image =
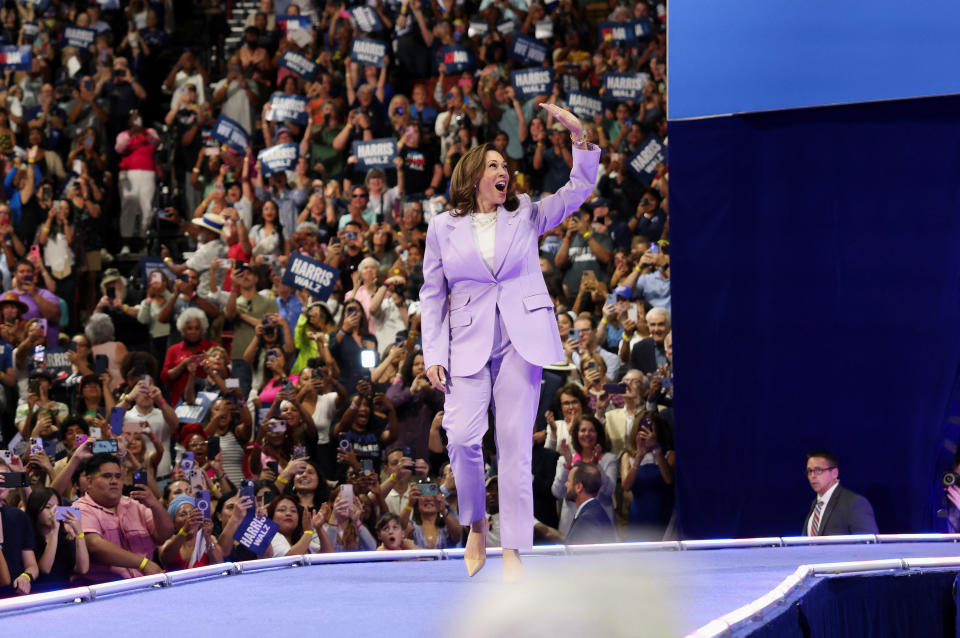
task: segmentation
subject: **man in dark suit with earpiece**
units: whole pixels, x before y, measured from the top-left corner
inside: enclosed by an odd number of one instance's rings
[[[612,522],[600,503],[595,498],[602,486],[602,477],[598,466],[580,461],[574,464],[573,470],[569,472],[566,485],[567,499],[575,501],[577,508],[574,520],[566,539],[567,544],[613,543],[617,540]]]
[[[825,451],[808,452],[806,472],[808,480],[812,488],[816,493],[816,498],[811,505],[803,529],[803,535],[814,536],[863,534],[877,534],[878,530],[872,507],[866,498],[841,486],[838,481],[839,472],[837,458],[831,452]]]

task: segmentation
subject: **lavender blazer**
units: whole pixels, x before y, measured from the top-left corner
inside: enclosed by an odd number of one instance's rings
[[[513,346],[526,361],[539,366],[548,365],[564,358],[553,309],[553,303],[547,291],[539,263],[538,236],[559,224],[585,201],[595,186],[600,154],[599,149],[591,144],[589,150],[573,149],[573,165],[569,182],[554,194],[534,203],[527,195],[519,195],[519,207],[512,212],[500,207],[498,213],[493,274],[488,268],[475,245],[469,215],[455,217],[448,211],[434,217],[429,224],[423,263],[424,283],[420,291],[422,340],[425,366],[441,365],[452,376],[469,376],[479,371],[489,358],[493,345],[496,311],[500,312]]]

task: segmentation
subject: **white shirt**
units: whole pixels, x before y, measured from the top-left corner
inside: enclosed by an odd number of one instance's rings
[[[399,516],[402,512],[403,508],[408,504],[410,489],[409,485],[402,495],[393,488],[384,499],[390,512],[391,512]]]
[[[170,451],[171,432],[161,410],[155,407],[145,414],[140,412],[138,406],[134,406],[125,412],[124,423],[138,423],[146,421],[163,446],[163,456],[156,470],[157,478],[163,478],[169,476],[173,470]],[[151,454],[155,446],[148,438],[146,446]]]
[[[830,499],[835,490],[839,484],[839,481],[835,481],[831,487],[825,492],[823,496],[818,497],[818,502],[822,502],[820,514],[822,524],[824,514]],[[806,532],[808,536],[812,535],[814,512],[811,512],[810,516],[809,516],[806,528]]]
[[[496,214],[491,214],[471,214],[471,226],[474,239],[478,251],[492,274],[494,270],[496,231]]]
[[[336,400],[338,396],[336,392],[330,392],[317,397],[316,405],[312,416],[318,435],[318,445],[324,445],[330,443],[330,435],[332,420],[336,414]]]

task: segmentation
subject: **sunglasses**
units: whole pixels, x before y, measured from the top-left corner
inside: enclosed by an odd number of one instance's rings
[[[367,198],[367,195],[364,193],[353,193],[352,196],[354,198]]]

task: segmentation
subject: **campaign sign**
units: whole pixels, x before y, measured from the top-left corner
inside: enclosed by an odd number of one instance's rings
[[[249,137],[243,126],[234,120],[222,114],[220,114],[215,122],[211,135],[212,138],[229,146],[240,151],[244,151],[249,145]]]
[[[59,381],[67,378],[72,372],[71,364],[68,358],[67,349],[59,347],[47,347],[45,351],[44,367],[46,371],[52,375],[55,381]]]
[[[649,18],[642,18],[644,19],[632,21],[635,40],[642,40],[648,37],[652,34],[652,27]]]
[[[366,33],[373,33],[383,30],[383,25],[374,9],[368,6],[356,6],[348,9],[359,30]]]
[[[307,111],[307,99],[303,96],[295,94],[275,93],[271,96],[266,115],[266,121],[283,122],[291,122],[301,126],[307,125],[309,118]]]
[[[258,155],[258,160],[262,166],[263,174],[266,176],[281,171],[292,170],[295,166],[299,156],[298,143],[289,143],[276,145],[261,151]]]
[[[350,58],[360,64],[371,65],[381,68],[385,67],[385,57],[387,54],[387,44],[383,42],[366,38],[354,38],[352,42],[350,53]]]
[[[575,75],[565,73],[560,76],[561,86],[563,93],[568,95],[569,93],[579,91],[581,88],[580,82]]]
[[[621,101],[639,101],[642,97],[642,91],[647,81],[647,74],[643,73],[626,74],[622,73],[603,73],[604,100]]]
[[[318,65],[310,59],[303,55],[295,51],[286,51],[279,61],[279,65],[284,68],[307,80],[312,81],[318,70]]]
[[[38,24],[35,22],[23,22],[22,27],[23,35],[26,37],[35,37],[38,33]]]
[[[633,22],[617,22],[603,21],[598,24],[598,42],[609,42],[619,44],[633,45],[636,41]]]
[[[174,275],[160,257],[148,256],[143,256],[139,258],[143,282],[148,282],[151,273],[158,270],[164,273],[167,278],[169,285],[176,281],[178,277]]]
[[[470,20],[468,28],[468,36],[472,38],[475,37],[481,37],[487,34],[489,30],[489,25],[486,21],[476,20]]]
[[[47,7],[49,3],[49,0],[20,0],[21,4],[33,6],[37,12],[43,12]]]
[[[508,19],[504,19],[496,23],[497,31],[502,35],[508,35],[514,33],[516,29],[516,26],[513,20]]]
[[[96,0],[102,10],[116,10],[120,9],[120,5],[119,0]]]
[[[356,156],[361,169],[366,170],[373,168],[395,168],[393,161],[397,154],[397,138],[380,138],[374,140],[353,142],[351,154]]]
[[[269,518],[263,517],[255,518],[252,508],[241,522],[233,538],[241,545],[249,549],[259,556],[265,553],[278,529],[278,524]]]
[[[285,35],[296,29],[309,30],[311,27],[311,21],[309,16],[295,15],[276,15],[276,23],[279,28]]]
[[[66,46],[71,46],[83,49],[87,49],[94,43],[97,33],[95,29],[70,25],[66,25],[61,32],[61,45]]]
[[[542,64],[547,57],[548,45],[526,35],[517,33],[509,49],[509,57],[524,66],[537,65]]]
[[[523,69],[511,72],[511,83],[518,99],[526,100],[541,95],[548,95],[552,92],[554,81],[554,72],[552,67],[540,67],[538,68]]]
[[[5,70],[28,71],[32,68],[32,47],[29,45],[22,46],[9,45],[5,46],[0,46],[0,64]]]
[[[446,73],[458,73],[464,71],[472,71],[475,67],[475,59],[473,51],[466,47],[453,45],[455,46],[443,46],[441,53],[441,59],[446,68]]]
[[[187,423],[202,422],[214,402],[220,395],[214,392],[198,392],[194,403],[185,403],[182,399],[174,409],[180,423]]]
[[[291,287],[307,291],[310,295],[322,301],[326,300],[329,296],[340,275],[339,270],[293,251],[282,278],[282,283]]]
[[[550,18],[545,20],[542,20],[535,23],[535,37],[539,40],[546,40],[554,37],[554,27],[553,22]]]
[[[662,139],[655,135],[651,135],[644,141],[636,152],[629,157],[628,167],[640,181],[649,184],[655,176],[657,164],[667,161],[667,150]]]
[[[602,100],[596,95],[589,93],[578,91],[570,91],[567,96],[567,102],[572,112],[580,118],[592,120],[597,115],[603,113],[603,107]]]

